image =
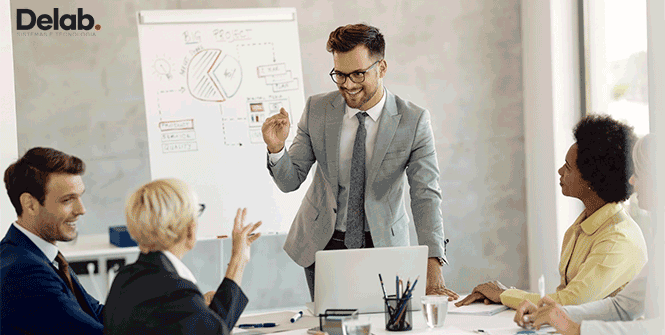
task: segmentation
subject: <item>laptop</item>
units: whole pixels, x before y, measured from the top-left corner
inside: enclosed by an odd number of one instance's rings
[[[412,310],[421,310],[420,299],[425,293],[428,250],[428,246],[409,246],[407,247],[396,247],[319,251],[315,254],[315,298],[313,303],[306,304],[308,308],[315,315],[323,314],[328,309],[358,309],[359,313],[383,313],[385,305],[379,275],[383,278],[386,295],[394,295],[396,290],[396,274],[402,279],[404,288],[410,278],[411,286],[419,275],[418,281],[412,294],[411,305]]]

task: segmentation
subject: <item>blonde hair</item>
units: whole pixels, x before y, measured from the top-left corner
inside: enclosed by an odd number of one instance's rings
[[[651,176],[650,169],[653,163],[653,156],[652,147],[656,137],[652,134],[648,134],[638,139],[634,145],[632,152],[632,158],[634,163],[635,171],[638,177],[643,176]]]
[[[138,243],[142,252],[166,250],[181,241],[186,235],[187,227],[197,219],[198,206],[196,196],[186,183],[177,179],[158,179],[143,185],[128,198],[125,209],[128,230],[133,239]]]

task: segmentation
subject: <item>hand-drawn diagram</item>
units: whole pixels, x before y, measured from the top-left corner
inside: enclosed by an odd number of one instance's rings
[[[299,79],[302,75],[300,68],[293,62],[294,56],[285,51],[284,41],[268,36],[257,39],[254,35],[257,31],[253,28],[213,29],[212,42],[209,30],[189,29],[180,34],[186,47],[179,49],[181,53],[165,52],[154,54],[151,63],[153,77],[162,83],[154,92],[155,110],[158,115],[162,154],[180,153],[203,150],[197,143],[197,137],[204,138],[211,127],[219,130],[219,143],[226,147],[239,147],[245,145],[259,145],[263,143],[261,128],[267,118],[278,113],[282,107],[291,112],[302,104],[296,98],[302,90]],[[211,123],[200,124],[196,134],[193,127],[194,120],[204,120],[220,124],[218,128]],[[172,56],[183,61],[172,62]],[[221,115],[213,112],[217,107]],[[296,134],[293,129],[289,134]],[[293,120],[290,125],[295,128]]]
[[[236,94],[242,81],[242,73],[241,66],[237,59],[227,54],[222,55],[222,51],[218,49],[206,49],[197,53],[189,63],[187,71],[187,84],[190,92],[194,98],[205,101],[220,102],[232,97]]]
[[[158,74],[165,76],[167,79],[171,79],[171,64],[164,59],[160,58],[155,61],[155,71]]]
[[[303,76],[297,17],[294,8],[225,9],[216,10],[140,11],[137,16],[143,89],[151,178],[177,178],[187,182],[203,202],[209,205],[197,231],[197,237],[210,237],[231,233],[236,208],[252,204],[270,211],[272,218],[259,229],[265,232],[287,232],[310,182],[308,178],[296,192],[282,193],[272,180],[265,167],[266,146],[260,129],[267,118],[285,108],[291,119],[288,142],[297,135],[297,122],[305,106]]]
[[[287,110],[291,110],[289,98],[283,98],[265,100],[257,98],[249,102],[249,116],[248,120],[250,139],[250,143],[263,143],[261,128],[266,119],[271,116],[279,113],[281,108],[285,108]]]
[[[161,133],[162,151],[164,154],[177,152],[196,151],[198,150],[198,145],[196,141],[196,134],[194,130],[194,119],[187,119],[185,120],[165,121],[159,122],[159,126]]]
[[[297,90],[299,86],[298,78],[291,78],[291,71],[287,70],[285,63],[278,63],[274,64],[259,66],[257,68],[257,74],[259,78],[264,78],[267,85],[271,85],[274,92],[279,92],[293,90]]]
[[[153,67],[155,72],[160,78],[164,78],[170,80],[172,79],[171,69],[171,65],[169,61],[168,61],[164,58],[159,58],[154,61]]]
[[[274,93],[299,89],[299,82],[298,78],[293,76],[291,69],[289,69],[286,63],[281,62],[277,62],[278,57],[276,55],[274,42],[253,42],[251,43],[241,43],[236,46],[239,58],[244,60],[247,59],[258,59],[256,55],[263,55],[262,59],[257,61],[257,77],[264,80],[266,85],[270,86]]]

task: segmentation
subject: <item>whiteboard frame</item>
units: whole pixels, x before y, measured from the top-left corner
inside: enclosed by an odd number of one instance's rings
[[[204,23],[257,22],[294,21],[296,18],[295,8],[263,8],[251,9],[244,8],[240,9],[197,10],[162,10],[138,11],[138,21],[139,25],[185,23]]]

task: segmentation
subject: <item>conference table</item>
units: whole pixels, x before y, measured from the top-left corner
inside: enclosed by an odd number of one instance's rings
[[[384,314],[380,313],[368,314],[362,314],[361,317],[368,317],[371,323],[371,334],[376,335],[397,335],[402,334],[406,335],[425,334],[431,335],[438,334],[448,334],[452,335],[461,334],[476,334],[499,335],[524,333],[524,330],[515,324],[513,320],[515,314],[515,310],[506,310],[491,316],[484,316],[460,314],[448,314],[445,320],[443,327],[437,328],[428,328],[422,311],[413,311],[412,317],[413,323],[413,329],[408,331],[389,331],[385,329],[385,320]],[[290,335],[303,335],[307,334],[307,329],[313,324],[318,325],[318,318],[313,317],[311,313],[305,307],[303,320],[307,320],[300,325],[304,328],[289,330],[275,329],[279,334]],[[270,329],[256,330],[250,330],[235,328],[233,333],[240,335],[262,334],[271,333]],[[243,314],[238,324],[243,323],[243,319],[245,320],[269,314],[265,312],[257,312],[255,313]],[[554,332],[553,327],[534,333],[538,334],[545,334]],[[297,312],[298,308],[289,310],[281,310],[286,315],[291,315]]]

